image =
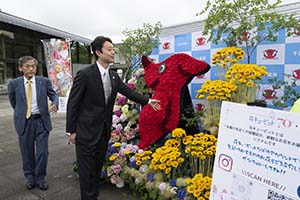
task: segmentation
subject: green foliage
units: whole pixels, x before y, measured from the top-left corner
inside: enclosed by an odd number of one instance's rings
[[[204,117],[204,112],[203,110],[199,110],[195,111],[193,107],[194,106],[190,106],[185,108],[182,115],[181,116],[181,120],[182,120],[186,123],[186,127],[191,127],[198,126],[199,123],[201,123],[201,118]],[[195,117],[190,117],[190,116],[194,116]]]
[[[208,0],[205,8],[199,13],[196,15],[201,15],[207,13],[208,17],[205,21],[205,25],[203,33],[205,35],[210,35],[208,40],[217,44],[221,41],[225,42],[228,47],[241,45],[244,41],[246,44],[246,53],[248,57],[248,63],[250,63],[250,58],[255,48],[263,41],[267,40],[272,41],[276,41],[277,37],[276,33],[280,30],[286,28],[291,35],[294,32],[300,30],[299,19],[296,19],[293,15],[281,14],[273,10],[281,3],[281,0],[276,0],[273,4],[266,0]],[[246,40],[242,36],[248,32],[252,33],[251,37]],[[266,34],[257,34],[261,31],[266,30]],[[225,34],[228,36],[221,39],[221,34]],[[265,25],[270,24],[270,27]]]
[[[78,50],[76,44],[78,43],[74,42],[71,45],[71,59],[73,63],[88,64],[89,64],[89,58],[88,51],[89,53],[89,48],[84,45],[85,44],[80,44],[79,42],[78,46]],[[77,57],[77,54],[79,54],[79,57]]]
[[[148,196],[148,193],[145,186],[144,182],[136,183],[135,182],[135,178],[129,174],[125,172],[124,172],[122,173],[121,174],[121,178],[124,180],[126,180],[126,182],[131,190],[132,194],[142,200],[147,200]]]
[[[149,95],[149,89],[146,84],[145,81],[144,75],[141,75],[137,81],[135,85],[136,89],[136,91],[143,95]]]
[[[126,74],[131,75],[132,69],[132,65],[131,61],[134,56],[140,56],[144,54],[146,55],[150,55],[152,51],[152,49],[156,48],[159,44],[158,36],[159,32],[162,27],[161,23],[157,22],[154,26],[150,24],[144,23],[142,28],[138,28],[134,30],[127,30],[123,31],[123,33],[126,37],[126,39],[122,41],[122,43],[118,48],[120,52],[121,57],[125,60],[127,66],[129,66],[129,71],[126,72]]]
[[[290,74],[284,74],[286,77],[290,79],[290,81],[278,80],[278,78],[276,77],[269,78],[268,81],[272,84],[272,88],[274,91],[283,89],[284,87],[284,92],[283,96],[279,97],[276,96],[273,100],[272,102],[274,106],[275,106],[282,109],[288,107],[287,103],[293,104],[296,100],[300,98],[300,94],[298,90],[298,93],[295,88],[297,85],[296,83],[297,79],[291,78],[293,76]]]

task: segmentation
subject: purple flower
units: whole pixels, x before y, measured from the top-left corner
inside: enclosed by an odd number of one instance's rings
[[[154,181],[154,177],[152,173],[149,173],[147,176],[148,181],[153,182]]]
[[[105,170],[102,170],[101,173],[101,177],[106,177],[107,175]]]
[[[119,118],[121,116],[122,112],[121,110],[116,110],[115,112],[114,110],[114,115],[118,116]]]
[[[130,168],[138,169],[138,165],[137,167],[136,162],[135,160],[133,161],[131,161],[129,165]]]
[[[135,90],[135,85],[132,83],[127,83],[127,86],[132,89]]]
[[[116,147],[112,146],[108,149],[109,154],[113,154],[118,152],[118,149]]]
[[[184,199],[186,195],[186,190],[184,189],[180,189],[179,191],[178,189],[177,196],[179,199],[180,200],[184,200]]]
[[[174,178],[169,181],[169,182],[172,187],[176,187],[176,179]]]
[[[126,104],[126,97],[124,96],[118,96],[117,101],[118,104],[123,106],[124,105]]]

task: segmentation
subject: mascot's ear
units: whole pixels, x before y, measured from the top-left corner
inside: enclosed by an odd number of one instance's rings
[[[147,56],[143,55],[142,58],[142,63],[144,67],[144,68],[148,66],[148,65],[152,63],[152,62]]]

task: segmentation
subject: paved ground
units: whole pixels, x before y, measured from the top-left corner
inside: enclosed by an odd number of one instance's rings
[[[16,132],[14,131],[12,117],[12,110],[8,102],[8,97],[5,95],[0,95],[0,200],[79,200],[80,198],[78,177],[72,171],[72,164],[75,160],[74,145],[67,145],[69,139],[64,135],[65,125],[65,114],[63,113],[54,114],[52,117],[53,130],[51,133],[49,141],[49,155],[47,175],[46,180],[49,186],[48,191],[42,191],[37,188],[29,191],[25,188],[25,180],[22,173],[22,168],[21,159]],[[131,196],[131,192],[126,187],[121,189],[117,188],[109,183],[104,183],[101,187],[99,200],[124,200],[135,199],[134,196]]]

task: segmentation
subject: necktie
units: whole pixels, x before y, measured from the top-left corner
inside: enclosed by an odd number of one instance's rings
[[[27,82],[26,93],[26,102],[27,106],[26,117],[27,120],[31,115],[31,111],[32,95],[32,90],[31,81],[27,81],[26,84]]]
[[[108,72],[105,72],[103,76],[103,85],[105,97],[106,102],[107,104],[111,91],[111,84],[109,74]]]

